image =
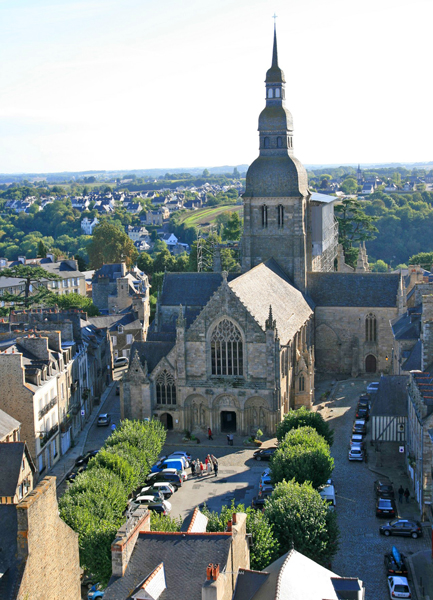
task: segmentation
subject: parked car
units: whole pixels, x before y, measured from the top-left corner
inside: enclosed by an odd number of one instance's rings
[[[349,449],[348,456],[349,461],[364,461],[364,451],[360,444],[352,444]]]
[[[269,448],[259,449],[253,453],[253,458],[258,461],[262,460],[266,460],[269,461],[272,457],[277,448],[275,447],[271,447]]]
[[[368,394],[362,394],[359,399],[358,402],[358,408],[362,408],[360,407],[367,408],[370,412],[371,408],[371,402],[370,395]]]
[[[178,457],[172,458],[168,457],[164,459],[161,459],[151,467],[151,472],[160,472],[166,469],[175,469],[180,471],[185,472],[186,465],[186,461],[183,457],[179,456]],[[185,474],[185,480],[186,478],[186,472]]]
[[[75,466],[78,467],[88,464],[89,460],[98,454],[99,450],[88,451],[85,455],[80,455],[75,461]]]
[[[90,600],[98,600],[103,598],[104,594],[104,590],[102,590],[100,585],[99,583],[94,585],[93,585],[88,592],[87,599]]]
[[[272,485],[270,474],[266,476],[261,478],[259,485],[259,487],[260,489],[268,485]]]
[[[120,384],[117,384],[116,387],[116,389],[115,393],[118,397],[120,394]]]
[[[271,468],[269,467],[267,468],[263,471],[261,475],[261,479],[262,479],[267,476],[269,476],[271,472]]]
[[[192,455],[186,452],[182,451],[176,451],[172,453],[171,452],[170,457],[174,457],[181,456],[185,459],[186,463],[186,467],[189,467],[192,460]]]
[[[398,576],[388,576],[388,586],[390,598],[392,600],[396,598],[411,598],[411,593],[407,578]]]
[[[351,438],[350,445],[355,444],[353,443],[361,444],[363,447],[363,441],[364,437],[362,434],[358,434],[354,433]]]
[[[352,430],[353,433],[356,433],[364,435],[367,433],[367,429],[365,420],[363,419],[359,419],[361,420],[355,420]]]
[[[175,491],[182,486],[182,477],[177,473],[159,472],[161,473],[154,473],[149,475],[146,479],[149,483],[152,487],[156,482],[167,482],[175,487]]]
[[[367,391],[369,394],[376,393],[378,390],[379,386],[379,382],[371,382],[367,387]]]
[[[374,491],[377,497],[386,498],[394,498],[395,496],[393,486],[391,481],[385,479],[381,479],[374,482]]]
[[[420,522],[397,518],[383,525],[379,528],[379,532],[385,536],[396,535],[411,537],[415,539],[422,536],[422,528]]]
[[[274,486],[269,484],[267,485],[265,485],[259,489],[259,494],[258,492],[259,497],[263,497],[271,495],[274,490]]]
[[[136,495],[135,499],[129,500],[128,504],[130,504],[143,500],[142,503],[145,503],[145,499],[153,498],[153,501],[158,500],[163,500],[164,496],[162,492],[158,489],[154,489],[150,486],[146,487],[148,488],[144,488]]]
[[[406,562],[406,556],[398,551],[394,545],[391,552],[385,554],[384,559],[385,569],[389,575],[400,575],[405,576],[408,574],[408,570]]]
[[[163,495],[164,499],[170,498],[175,491],[175,487],[168,482],[158,481],[149,486],[145,487],[141,489],[140,493],[145,495],[149,492],[151,493],[155,491],[159,491]]]
[[[111,415],[107,413],[105,413],[99,415],[97,421],[97,426],[109,426],[109,425],[111,422]]]
[[[120,367],[127,366],[129,363],[129,359],[126,357],[119,357],[114,360],[113,367],[115,369]]]
[[[150,510],[164,515],[164,516],[170,513],[171,509],[171,504],[165,500],[161,501],[151,503],[147,506],[148,510]]]
[[[336,497],[334,485],[330,484],[326,484],[321,487],[318,491],[323,500],[325,500],[330,510],[335,510],[336,506]]]
[[[376,517],[385,517],[390,518],[396,516],[396,510],[395,501],[391,498],[382,498],[378,497],[376,501]]]
[[[66,480],[70,482],[74,481],[78,474],[84,472],[87,468],[87,464],[83,464],[82,466],[76,467],[67,475]]]
[[[358,408],[356,412],[356,419],[360,420],[364,419],[362,420],[368,421],[369,419],[369,413],[368,408],[362,407],[358,407]]]
[[[258,497],[254,497],[252,501],[251,506],[252,508],[257,510],[261,510],[264,508],[265,502],[269,495],[265,495],[265,496]]]

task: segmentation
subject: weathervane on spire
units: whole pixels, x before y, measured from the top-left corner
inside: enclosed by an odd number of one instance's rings
[[[274,28],[276,25],[276,20],[277,16],[274,12],[274,14],[272,18],[274,19]]]

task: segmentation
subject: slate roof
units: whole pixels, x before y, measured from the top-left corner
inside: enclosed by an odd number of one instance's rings
[[[175,345],[175,340],[168,342],[154,341],[138,342],[134,342],[131,348],[131,357],[135,357],[135,351],[138,352],[140,360],[143,365],[146,360],[148,367],[148,372],[151,373],[163,357],[165,357]]]
[[[391,323],[394,336],[396,340],[405,340],[418,339],[420,335],[420,325],[422,306],[412,308],[408,309],[406,313],[398,317]]]
[[[180,305],[192,307],[204,307],[207,303],[212,295],[222,283],[222,273],[200,272],[196,273],[188,272],[186,273],[165,273],[162,289],[159,301],[161,306],[178,306]],[[229,274],[228,279],[229,281],[238,276],[238,274]]]
[[[268,318],[270,304],[272,307],[273,317],[276,321],[276,325],[282,343],[286,343],[304,324],[313,314],[314,304],[305,298],[299,290],[295,287],[273,259],[263,262],[231,282],[229,286],[242,303],[265,330],[265,323]]]
[[[227,564],[229,551],[231,544],[231,536],[223,533],[203,534],[140,533],[131,557],[123,577],[111,579],[104,595],[104,600],[127,600],[132,592],[160,563],[164,564],[167,587],[159,597],[159,600],[178,600],[187,596],[189,600],[202,600],[202,586],[206,580],[206,568],[209,563],[219,563],[221,571]]]
[[[88,317],[88,322],[100,329],[104,329],[106,328],[110,331],[116,331],[119,325],[123,326],[127,330],[138,329],[142,328],[140,320],[136,319],[132,311],[128,311],[127,313],[123,314],[110,315],[93,317]]]
[[[411,350],[406,361],[402,365],[402,369],[405,371],[421,370],[421,366],[422,362],[421,363],[422,353],[422,343],[419,339]]]
[[[380,378],[378,391],[375,394],[372,405],[371,416],[374,417],[382,416],[403,417],[407,417],[407,398],[408,396],[407,387],[409,376],[405,375],[395,375],[391,376],[383,376]]]
[[[0,505],[0,573],[4,573],[0,580],[0,598],[3,600],[11,600],[16,598],[15,589],[15,584],[18,578],[19,572],[19,564],[16,559],[17,545],[17,514],[16,505]]]
[[[16,493],[23,457],[25,450],[25,442],[0,443],[0,497],[3,496],[13,497]]]
[[[233,600],[252,600],[257,592],[269,577],[268,573],[244,569],[240,569],[236,584]],[[272,599],[272,596],[268,597]]]
[[[20,422],[15,419],[4,411],[0,409],[0,440],[2,439],[12,431],[20,427]]]
[[[400,274],[368,273],[335,273],[309,272],[308,277],[308,291],[317,306],[354,307],[396,307],[400,278]]]
[[[100,276],[104,276],[108,277],[111,281],[115,281],[118,278],[122,276],[121,267],[121,263],[114,263],[110,264],[105,264],[100,268],[94,271],[93,280],[97,282],[97,278]]]

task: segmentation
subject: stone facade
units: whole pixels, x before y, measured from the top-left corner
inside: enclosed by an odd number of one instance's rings
[[[59,518],[55,481],[55,477],[47,477],[17,506],[18,528],[18,548],[17,557],[24,565],[18,592],[16,596],[17,600],[62,600],[66,598],[70,600],[80,600],[81,596],[78,535]]]

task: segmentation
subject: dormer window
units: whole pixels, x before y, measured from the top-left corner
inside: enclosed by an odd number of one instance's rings
[[[276,88],[275,91],[275,96],[276,98],[280,98],[280,94],[281,94],[280,88]]]
[[[273,98],[273,90],[274,89],[270,88],[268,90],[268,98]]]

